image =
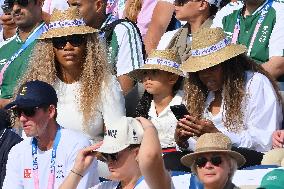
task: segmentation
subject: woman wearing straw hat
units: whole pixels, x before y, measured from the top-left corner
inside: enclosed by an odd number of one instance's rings
[[[204,186],[204,189],[235,189],[239,188],[232,183],[232,178],[234,174],[238,167],[242,166],[246,160],[242,155],[237,152],[231,150],[232,144],[229,138],[225,135],[221,133],[206,133],[199,137],[196,144],[196,148],[194,152],[181,158],[181,162],[186,166],[191,167],[192,172],[196,174],[199,179]]]
[[[51,20],[46,33],[42,34],[35,47],[32,54],[28,70],[23,79],[22,83],[29,80],[42,80],[54,86],[57,92],[59,101],[57,109],[58,113],[57,122],[67,128],[77,130],[84,133],[94,142],[101,140],[103,135],[103,125],[107,125],[116,120],[125,114],[124,105],[124,101],[119,83],[114,78],[108,69],[104,44],[99,40],[97,30],[90,27],[86,26],[77,9],[73,7],[63,11],[55,10],[51,16]]]
[[[185,86],[185,99],[189,113],[185,118],[179,120],[176,132],[176,141],[179,146],[192,150],[195,148],[196,138],[204,133],[221,132],[228,136],[232,141],[234,147],[241,147],[246,148],[260,152],[268,151],[272,148],[271,137],[273,131],[280,127],[282,120],[281,99],[275,83],[267,73],[259,66],[248,58],[245,54],[246,48],[241,45],[231,44],[221,29],[204,28],[193,35],[192,47],[191,51],[192,55],[187,61],[182,64],[181,69],[187,72],[189,77]]]
[[[110,176],[110,181],[101,182],[92,189],[126,189],[141,188],[146,189],[148,188],[155,189],[159,188],[164,189],[168,189],[173,188],[171,184],[171,179],[163,164],[161,149],[157,133],[157,131],[151,121],[141,117],[139,118],[122,117],[115,123],[110,128],[106,128],[105,136],[102,143],[86,148],[78,154],[72,170],[61,186],[60,189],[75,189],[80,181],[81,177],[88,168],[95,156],[94,151],[101,153],[103,158],[107,163],[111,173]],[[145,180],[141,182],[142,178],[143,175]]]

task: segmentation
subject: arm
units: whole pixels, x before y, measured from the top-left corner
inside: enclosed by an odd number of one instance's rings
[[[273,56],[275,57],[271,57],[268,62],[267,62],[263,64],[262,65],[263,68],[276,80],[277,80],[277,78],[283,75],[284,75],[284,57],[283,57],[277,56]],[[284,56],[284,48],[283,50],[283,56]]]
[[[96,144],[96,145],[85,148],[81,150],[78,154],[76,158],[75,163],[72,169],[70,169],[74,172],[70,172],[62,184],[61,183],[60,189],[76,189],[78,185],[82,178],[80,175],[84,175],[84,174],[89,167],[92,163],[95,157],[95,153],[93,151],[100,147],[102,143],[101,141],[100,143]]]
[[[141,123],[144,129],[143,140],[142,140],[138,156],[138,161],[140,170],[145,179],[146,182],[151,189],[159,189],[161,188],[166,189],[171,187],[171,180],[169,175],[165,168],[162,156],[162,153],[160,143],[158,137],[157,131],[151,121],[141,117],[137,118]]]
[[[171,20],[171,18],[174,12],[174,5],[171,3],[164,1],[158,1],[156,6],[154,9],[152,17],[152,21],[150,22],[148,30],[146,34],[144,42],[146,51],[146,54],[148,54],[157,47],[162,35],[165,33],[168,26]]]
[[[134,82],[132,78],[127,75],[121,75],[119,76],[118,77],[118,81],[120,84],[124,96],[128,94],[132,89],[134,86]]]
[[[7,104],[11,102],[11,99],[8,99],[0,98],[0,109],[4,108]]]

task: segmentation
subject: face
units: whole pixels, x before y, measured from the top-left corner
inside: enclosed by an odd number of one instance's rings
[[[88,26],[98,28],[96,29],[100,29],[97,27],[98,23],[96,22],[98,19],[98,12],[100,7],[97,6],[101,4],[96,1],[101,1],[99,0],[68,0],[69,7],[70,6],[77,6],[81,14],[84,19],[84,20]]]
[[[204,70],[198,71],[198,75],[202,83],[206,86],[208,90],[213,91],[217,91],[221,89],[223,85],[223,73],[221,64],[218,64],[218,65],[208,68]]]
[[[110,174],[109,178],[112,180],[125,180],[131,177],[139,171],[138,164],[136,160],[136,157],[138,153],[139,148],[133,148],[135,149],[127,148],[121,151],[116,154],[112,154],[110,155],[104,154],[106,162],[108,166],[110,173]]]
[[[38,19],[38,17],[41,17],[41,0],[37,0],[35,3],[35,0],[19,0],[17,1],[11,1],[10,5],[12,9],[12,13],[13,19],[17,26],[21,29],[21,28],[25,28],[34,27],[35,24]]]
[[[178,78],[178,76],[174,74],[165,71],[159,70],[144,70],[143,73],[142,79],[145,90],[149,93],[153,95],[156,95],[171,91],[173,86],[176,82]]]
[[[191,19],[195,18],[201,14],[202,13],[200,10],[202,7],[203,3],[208,3],[200,0],[175,0],[175,10],[176,18],[179,20],[185,21],[189,21]]]
[[[52,39],[54,54],[55,52],[55,57],[60,66],[64,68],[65,69],[72,69],[76,68],[81,69],[85,58],[86,44],[86,36],[82,35],[71,35],[71,36],[55,38]]]
[[[28,137],[37,137],[43,135],[46,131],[47,126],[50,120],[51,119],[52,119],[55,114],[55,107],[52,105],[45,107],[17,107],[13,109],[14,113],[19,119],[22,124],[23,129],[25,133]]]
[[[201,155],[195,160],[197,165],[196,170],[197,170],[197,175],[200,181],[206,186],[210,186],[213,188],[223,188],[226,183],[228,180],[230,172],[230,165],[228,161],[228,159],[224,154],[218,153],[206,153],[208,154],[203,154]],[[199,163],[200,166],[198,166]]]

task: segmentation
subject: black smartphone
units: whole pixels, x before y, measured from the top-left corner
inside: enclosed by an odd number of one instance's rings
[[[3,9],[4,14],[11,14],[12,10],[12,8],[8,5],[9,4],[5,2],[3,3],[5,4],[1,5],[2,11]]]
[[[183,104],[178,105],[170,106],[171,111],[172,111],[175,116],[177,120],[184,118],[185,115],[189,115],[189,113],[185,105]]]

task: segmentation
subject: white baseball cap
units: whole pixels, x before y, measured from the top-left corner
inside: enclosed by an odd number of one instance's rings
[[[109,125],[106,128],[104,136],[103,143],[96,151],[103,153],[107,153],[110,154],[119,152],[123,150],[132,144],[141,144],[141,143],[143,136],[144,131],[142,126],[140,122],[134,118],[122,116],[118,121]]]

